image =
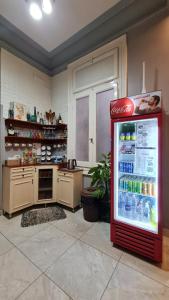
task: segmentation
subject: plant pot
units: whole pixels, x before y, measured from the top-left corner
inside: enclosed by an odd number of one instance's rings
[[[99,217],[100,221],[107,222],[105,223],[110,223],[110,203],[109,199],[106,198],[108,197],[104,197],[101,199],[99,199]]]
[[[83,192],[81,194],[81,202],[83,209],[83,215],[85,220],[89,222],[95,222],[99,220],[99,200],[95,197],[90,189],[85,189],[87,190],[83,190]]]
[[[109,203],[105,203],[101,201],[100,200],[99,207],[99,217],[100,221],[107,222],[105,223],[110,223],[110,205]]]

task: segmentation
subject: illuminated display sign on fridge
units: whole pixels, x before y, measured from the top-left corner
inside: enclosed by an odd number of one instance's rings
[[[126,117],[134,115],[141,115],[161,112],[161,91],[156,91],[148,93],[147,93],[130,97],[127,97],[111,101],[110,106],[110,110],[111,118],[117,118]]]

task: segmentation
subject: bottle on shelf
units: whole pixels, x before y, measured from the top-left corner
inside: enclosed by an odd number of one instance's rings
[[[37,116],[36,107],[34,107],[34,122],[37,122]]]
[[[125,199],[126,197],[125,205],[125,217],[131,219],[132,217],[132,203],[130,195],[126,194],[126,195]]]
[[[43,121],[42,113],[40,113],[40,124],[44,124],[44,119]]]
[[[145,198],[144,200],[143,213],[143,221],[147,223],[149,223],[150,219],[150,206],[149,199]]]
[[[138,199],[138,200],[136,208],[136,220],[140,221],[141,223],[143,220],[143,202],[140,196]]]
[[[38,124],[39,122],[40,124],[40,115],[38,111],[37,114],[36,120]]]
[[[136,139],[135,127],[135,123],[124,123],[121,127],[121,129],[119,139],[122,141],[135,141]]]
[[[155,197],[155,182],[154,180],[150,178],[151,179],[144,177],[146,178],[143,178],[139,176],[126,175],[124,176],[123,174],[123,176],[119,178],[119,187],[120,191],[130,192],[138,194],[142,194],[142,195],[151,197]]]
[[[44,118],[43,119],[44,125],[47,125],[48,124],[46,116],[46,114],[44,114]]]
[[[33,145],[32,152],[32,158],[34,165],[37,161],[37,151],[35,145]]]
[[[10,102],[10,106],[8,112],[8,116],[10,119],[14,119],[14,113],[13,104],[14,103]]]
[[[29,155],[27,147],[23,152],[23,162],[24,164],[28,163],[29,159]]]
[[[122,131],[120,134],[120,140],[123,141],[125,140],[125,135]]]
[[[154,207],[152,205],[150,208],[150,224],[155,228],[157,224],[156,217],[156,212]]]
[[[14,136],[15,135],[15,131],[13,126],[10,122],[10,124],[7,130],[8,134],[8,136]]]
[[[58,120],[58,124],[63,124],[63,121],[61,115],[59,113]]]
[[[28,108],[26,117],[28,122],[32,121],[31,120],[31,116],[30,109]]]
[[[131,194],[131,215],[133,220],[137,219],[136,218],[136,214],[137,200],[137,195],[133,194]]]
[[[119,197],[118,208],[118,212],[119,216],[124,216],[125,206],[125,193],[123,192],[119,192]]]
[[[28,154],[28,163],[30,164],[34,163],[33,162],[32,149],[29,149]]]
[[[129,173],[133,173],[134,169],[134,165],[133,161],[120,161],[119,164],[119,171],[122,172]]]

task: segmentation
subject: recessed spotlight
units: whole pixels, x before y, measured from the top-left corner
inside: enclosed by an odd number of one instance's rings
[[[38,4],[34,2],[33,1],[30,5],[30,6],[29,10],[32,17],[33,18],[36,20],[41,20],[42,18],[42,12]]]
[[[51,14],[52,12],[52,5],[51,0],[42,0],[42,8],[43,12],[47,14]]]

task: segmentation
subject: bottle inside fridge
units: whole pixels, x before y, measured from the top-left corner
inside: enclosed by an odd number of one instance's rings
[[[115,125],[115,139],[114,144],[118,146],[114,150],[114,155],[115,175],[114,173],[115,189],[114,193],[115,201],[115,219],[156,233],[158,230],[158,193],[157,189],[158,185],[157,183],[158,179],[158,127],[157,118],[152,119],[148,119],[124,122],[117,122]]]

